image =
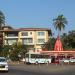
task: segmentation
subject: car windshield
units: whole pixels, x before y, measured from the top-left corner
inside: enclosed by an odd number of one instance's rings
[[[6,62],[6,59],[2,58],[0,58],[0,62]]]

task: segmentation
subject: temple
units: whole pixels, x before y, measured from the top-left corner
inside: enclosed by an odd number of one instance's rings
[[[75,50],[64,50],[60,39],[58,36],[57,39],[55,43],[54,50],[52,51],[41,51],[42,54],[48,54],[52,57],[61,59],[59,58],[70,58],[75,57]]]
[[[61,44],[60,37],[58,36],[54,47],[54,51],[63,51],[62,42]]]

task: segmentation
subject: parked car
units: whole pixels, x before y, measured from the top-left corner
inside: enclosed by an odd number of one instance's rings
[[[61,60],[64,64],[65,63],[69,64],[70,60],[69,58],[64,58]]]
[[[70,63],[75,63],[75,58],[70,58]]]
[[[5,57],[0,57],[0,71],[7,71],[8,73],[8,65],[7,61]]]

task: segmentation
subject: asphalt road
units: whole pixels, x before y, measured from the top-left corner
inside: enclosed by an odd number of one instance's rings
[[[0,75],[75,75],[75,65],[56,65],[58,66],[51,64],[53,65],[29,65],[21,64],[17,64],[15,65],[14,63],[13,65],[9,65],[9,72],[8,73],[6,72],[0,72]]]

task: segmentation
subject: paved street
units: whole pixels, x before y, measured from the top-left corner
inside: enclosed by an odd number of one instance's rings
[[[0,75],[75,75],[75,65],[62,65],[64,66],[60,65],[55,66],[57,65],[29,65],[21,64],[17,64],[15,65],[14,63],[13,65],[9,65],[9,72],[8,73],[6,72],[0,72]]]

